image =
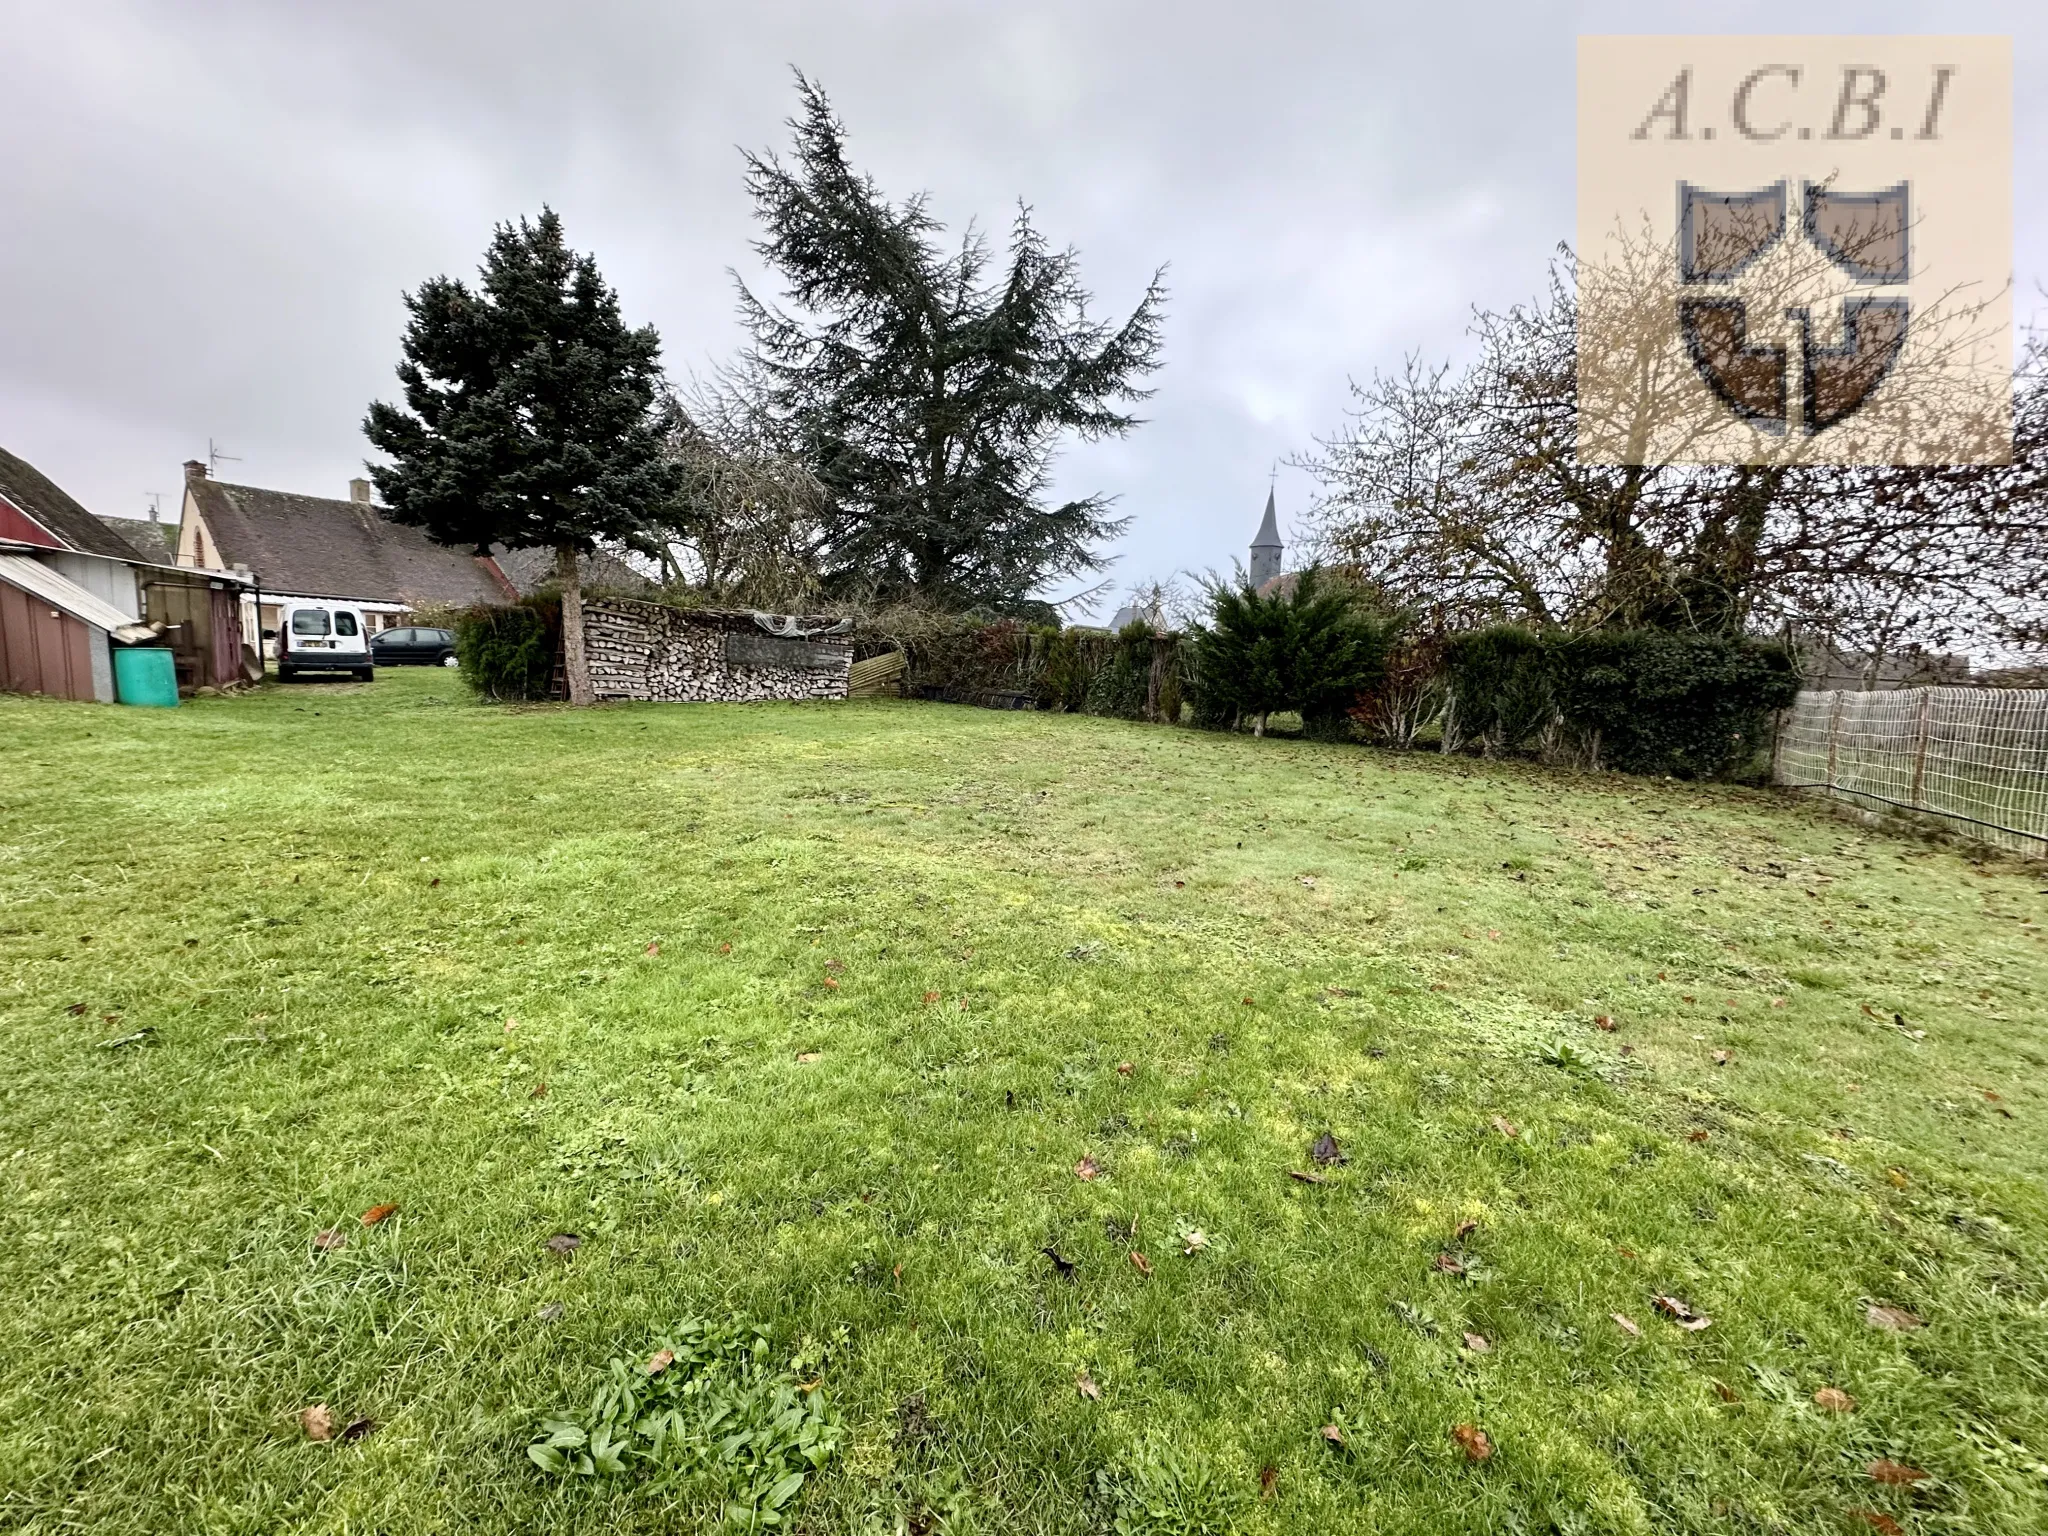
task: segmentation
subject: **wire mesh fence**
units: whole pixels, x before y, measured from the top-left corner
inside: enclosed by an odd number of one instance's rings
[[[1920,688],[1903,690],[1803,692],[1781,720],[1773,755],[1773,779],[1781,785],[1819,790],[1852,803],[1912,811],[1938,818],[1954,830],[1983,842],[2037,857],[2048,857],[2048,690]]]

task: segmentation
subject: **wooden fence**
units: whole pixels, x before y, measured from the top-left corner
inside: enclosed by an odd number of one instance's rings
[[[2037,857],[2048,857],[2048,691],[1969,688],[1919,688],[1900,690],[1803,692],[1781,719],[1772,760],[1774,782],[1791,787],[1818,790],[1851,803],[1927,814],[1979,841]]]

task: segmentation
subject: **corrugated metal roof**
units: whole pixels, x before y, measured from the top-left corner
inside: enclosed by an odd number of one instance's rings
[[[112,634],[140,628],[131,617],[104,600],[32,558],[20,555],[0,554],[0,578],[38,597],[74,617]]]

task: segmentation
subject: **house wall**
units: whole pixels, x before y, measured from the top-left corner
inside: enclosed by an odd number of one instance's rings
[[[4,498],[0,498],[0,538],[55,549],[64,548],[63,543],[33,518]]]
[[[594,695],[601,699],[689,702],[737,702],[846,699],[853,648],[839,640],[778,640],[765,634],[748,616],[674,609],[650,603],[605,599],[585,601],[585,638]]]
[[[65,551],[37,557],[40,561],[83,589],[100,598],[132,620],[140,621],[142,614],[136,572],[132,566],[123,561]]]
[[[0,581],[0,690],[84,701],[113,702],[114,693],[106,633],[8,582]]]

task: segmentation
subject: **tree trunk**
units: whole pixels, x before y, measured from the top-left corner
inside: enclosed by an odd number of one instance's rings
[[[1258,716],[1254,731],[1255,737],[1264,737],[1268,718],[1268,712],[1261,710]]]
[[[565,544],[556,548],[556,566],[561,592],[564,656],[570,703],[576,706],[589,705],[593,699],[585,643],[582,599],[578,558],[573,546]]]

